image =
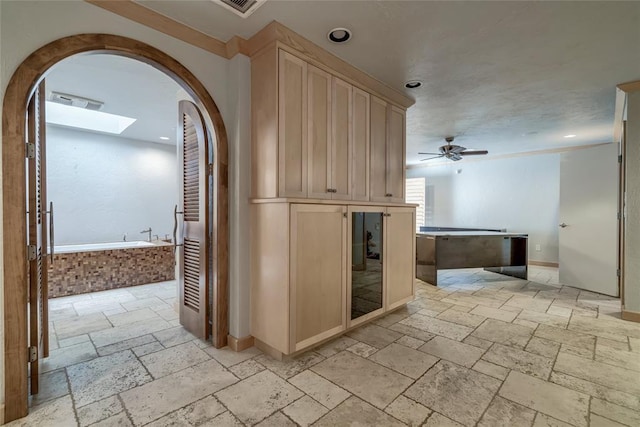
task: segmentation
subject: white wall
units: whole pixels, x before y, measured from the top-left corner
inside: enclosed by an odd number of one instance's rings
[[[529,260],[558,263],[558,223],[560,154],[538,155],[489,160],[451,162],[437,166],[409,169],[406,177],[426,177],[426,186],[433,185],[434,196],[433,217],[432,226],[505,228],[509,231],[529,233]],[[536,244],[540,245],[540,251],[535,251]]]
[[[166,234],[171,235],[173,228],[173,210],[178,198],[176,152],[176,146],[128,139],[119,137],[47,126],[47,200],[54,202],[55,220],[55,245],[122,241],[125,233],[129,241],[148,239],[148,234],[139,232],[152,227],[152,233],[164,238]]]
[[[640,313],[640,92],[634,92],[627,95],[627,130],[626,153],[626,175],[625,238],[624,281],[624,310]]]
[[[237,338],[242,338],[250,335],[250,285],[251,275],[248,267],[250,258],[249,199],[251,192],[251,169],[250,100],[251,82],[250,75],[251,71],[249,58],[238,55],[229,61],[229,88],[228,95],[230,111],[233,121],[228,125],[227,130],[229,137],[229,191],[230,239],[229,243],[230,257],[230,281],[231,285],[229,295],[230,315],[229,334]]]
[[[238,104],[232,111],[228,97],[243,93],[236,85],[247,84],[248,79],[229,79],[229,61],[181,41],[118,16],[85,2],[75,1],[0,1],[1,17],[0,32],[0,49],[2,56],[0,67],[0,98],[4,99],[4,94],[9,80],[20,63],[31,53],[47,43],[65,36],[84,33],[104,33],[121,35],[145,42],[161,50],[176,59],[193,73],[211,94],[221,112],[227,131],[229,144],[242,144],[246,148],[249,143],[248,127],[250,106],[248,96],[239,96]],[[230,317],[238,319],[237,324],[248,325],[249,309],[247,298],[240,298],[229,305]],[[240,152],[229,149],[229,165],[237,164],[239,176],[249,177],[250,170],[246,161],[233,158]],[[236,274],[230,282],[230,294],[248,294],[249,283],[242,281]],[[249,225],[246,218],[230,215],[231,230],[247,230]],[[230,203],[243,203],[249,193],[239,195],[237,187],[230,187]],[[238,240],[238,253],[248,254],[247,240]],[[4,367],[4,338],[0,342],[0,367]],[[4,376],[0,380],[0,406],[4,401]],[[0,330],[4,330],[2,307],[0,305]],[[241,329],[230,331],[237,336],[244,336]],[[5,291],[0,274],[0,295]],[[5,249],[0,246],[0,260]],[[234,240],[238,237],[232,233],[230,240]],[[0,243],[2,240],[2,232],[0,228]]]

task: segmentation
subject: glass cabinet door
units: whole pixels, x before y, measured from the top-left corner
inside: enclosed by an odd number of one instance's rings
[[[383,212],[351,212],[352,229],[351,242],[352,247],[351,288],[351,321],[382,308],[383,304],[383,276],[382,272],[383,246]]]

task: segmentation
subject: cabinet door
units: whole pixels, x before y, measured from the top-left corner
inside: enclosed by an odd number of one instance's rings
[[[278,158],[279,162],[278,169],[279,197],[307,197],[307,102],[306,98],[307,90],[307,64],[302,60],[286,52],[279,50],[279,112],[278,135]]]
[[[334,77],[333,79],[332,116],[332,186],[332,198],[335,199],[347,200],[351,199],[351,171],[352,149],[352,85]]]
[[[388,201],[397,202],[404,202],[405,174],[405,111],[391,105],[389,115],[389,135],[387,143],[387,184],[386,186]]]
[[[387,166],[387,103],[379,98],[372,96],[370,110],[370,201],[387,201],[387,190],[386,186]]]
[[[353,89],[352,134],[353,140],[351,180],[352,178],[352,200],[369,200],[369,143],[370,121],[370,95],[366,92],[354,87]]]
[[[346,328],[346,267],[347,255],[346,246],[347,242],[346,233],[347,226],[346,207],[333,205],[292,204],[291,209],[290,283],[291,319],[290,337],[291,351],[298,351],[342,331]]]
[[[308,65],[308,164],[308,194],[310,198],[330,199],[332,194],[330,191],[331,185],[331,75],[313,66]]]
[[[386,309],[390,310],[411,300],[414,294],[415,260],[415,208],[401,207],[396,208],[388,207],[387,212],[385,230],[385,256],[384,267],[385,275]]]

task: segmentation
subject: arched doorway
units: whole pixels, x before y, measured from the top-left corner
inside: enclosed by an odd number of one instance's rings
[[[28,358],[27,327],[27,304],[26,191],[25,147],[26,112],[28,101],[40,81],[51,67],[60,61],[75,54],[97,52],[125,56],[147,63],[173,78],[190,96],[197,100],[216,136],[213,148],[216,160],[214,171],[214,189],[213,252],[217,257],[216,268],[213,274],[212,338],[214,346],[219,347],[226,345],[228,325],[228,151],[226,131],[219,110],[211,96],[199,80],[179,62],[152,46],[126,37],[103,34],[83,34],[63,38],[47,44],[34,52],[22,62],[11,78],[4,97],[2,122],[3,238],[3,255],[5,358],[5,422],[25,416],[28,412],[27,399],[27,363]]]

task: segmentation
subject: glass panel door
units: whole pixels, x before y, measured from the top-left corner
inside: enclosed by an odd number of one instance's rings
[[[352,212],[352,234],[351,238],[352,250],[351,295],[351,321],[383,307],[383,284],[382,263],[383,255],[382,251],[383,245],[383,212]]]

